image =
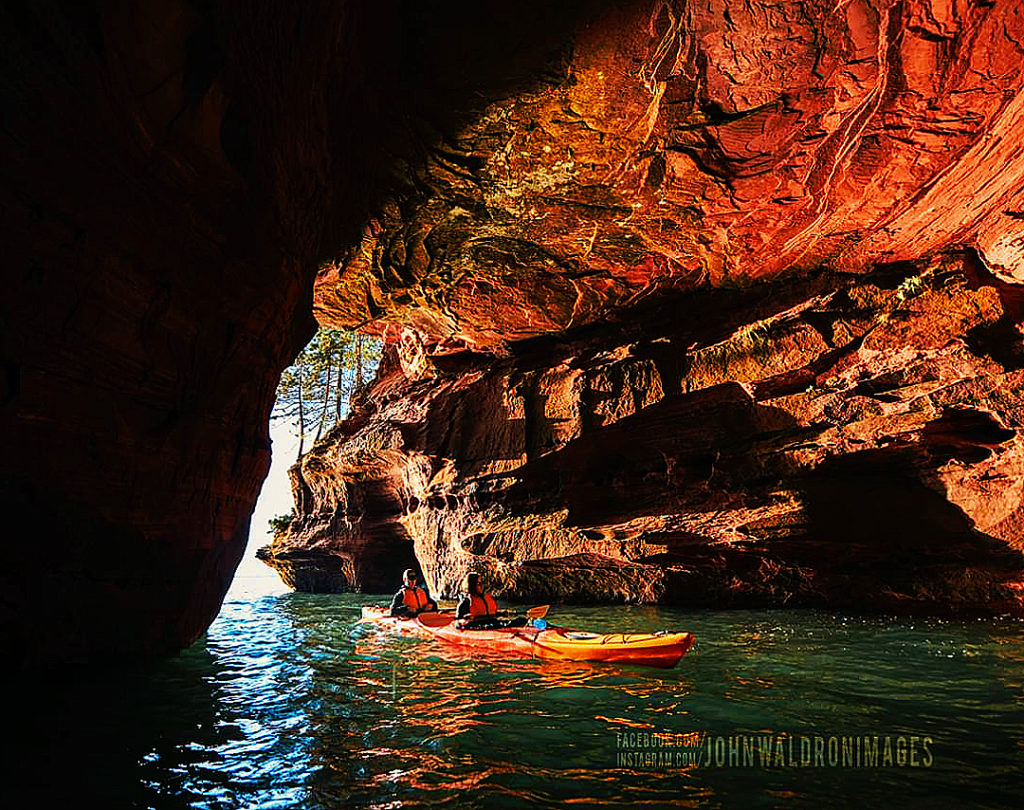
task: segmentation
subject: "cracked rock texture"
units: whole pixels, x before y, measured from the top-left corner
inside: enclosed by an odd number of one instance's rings
[[[915,261],[952,245],[971,245],[999,278],[1024,282],[1024,171],[1022,74],[1024,11],[1017,3],[867,0],[758,3],[712,0],[705,2],[633,2],[597,7],[522,93],[482,100],[474,115],[454,132],[429,132],[418,159],[396,167],[397,191],[367,220],[360,243],[323,272],[316,283],[318,320],[338,326],[401,323],[419,332],[432,353],[469,349],[503,352],[518,340],[595,322],[657,293],[762,283],[784,272],[832,269],[861,273],[881,263]]]
[[[495,362],[448,357],[446,370],[418,380],[404,374],[396,347],[360,410],[292,469],[299,516],[269,549],[272,564],[289,571],[288,555],[317,548],[327,568],[344,564],[350,586],[379,591],[381,572],[393,583],[406,563],[399,549],[412,547],[434,591],[452,596],[467,570],[483,571],[499,596],[514,600],[616,601],[729,606],[791,605],[906,612],[1022,612],[1024,490],[1024,359],[1017,323],[1021,294],[987,272],[974,254],[950,254],[922,266],[891,265],[866,274],[817,274],[814,280],[785,280],[747,290],[688,294],[642,319],[590,331],[586,339],[522,343],[514,356]],[[723,325],[722,311],[730,312],[742,326]],[[371,556],[388,547],[389,565]]]
[[[1024,274],[1024,99],[1021,70],[1024,12],[1018,5],[933,2],[637,2],[596,9],[524,91],[482,100],[458,130],[432,133],[418,156],[394,168],[394,190],[366,220],[359,244],[320,271],[314,309],[321,323],[376,331],[392,343],[391,359],[358,413],[292,471],[298,518],[264,553],[268,562],[293,575],[287,559],[315,548],[321,566],[349,585],[375,591],[381,574],[393,584],[412,549],[435,591],[451,595],[467,570],[484,571],[504,598],[732,605],[822,605],[885,610],[1021,612],[1021,290]],[[387,547],[391,565],[364,558]]]
[[[889,601],[1001,608],[1019,571],[1015,404],[1024,252],[1022,10],[1019,3],[916,0],[709,2],[285,0],[158,0],[143,4],[41,0],[8,8],[1,19],[0,132],[4,295],[0,300],[0,496],[7,538],[0,639],[22,661],[169,652],[193,641],[214,617],[245,545],[251,511],[269,460],[267,419],[278,375],[319,322],[388,336],[391,360],[359,412],[295,476],[301,518],[267,559],[291,558],[321,587],[378,586],[415,553],[433,586],[444,591],[469,563],[493,571],[505,594],[546,592],[557,569],[565,598],[710,598],[837,602],[865,582]],[[867,502],[893,517],[861,532]],[[895,541],[871,544],[884,524]]]

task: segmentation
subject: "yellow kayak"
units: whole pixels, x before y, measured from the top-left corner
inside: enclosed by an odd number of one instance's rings
[[[549,659],[626,663],[668,668],[674,667],[693,644],[693,634],[685,632],[599,634],[550,625],[542,626],[508,627],[484,630],[464,629],[457,626],[453,612],[424,613],[414,618],[393,618],[387,608],[367,607],[362,610],[363,620],[415,635],[436,637],[456,645]]]

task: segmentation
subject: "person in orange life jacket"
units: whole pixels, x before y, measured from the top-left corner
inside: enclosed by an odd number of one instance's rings
[[[477,629],[483,629],[504,626],[497,619],[497,608],[496,603],[492,595],[485,592],[479,582],[479,576],[475,573],[471,573],[466,576],[465,587],[465,593],[461,594],[456,611],[456,617],[461,627],[471,627]]]
[[[412,569],[406,569],[403,576],[404,582],[403,587],[395,594],[391,606],[391,616],[414,616],[418,613],[437,610],[437,605],[429,596],[425,588],[417,584],[417,573]]]

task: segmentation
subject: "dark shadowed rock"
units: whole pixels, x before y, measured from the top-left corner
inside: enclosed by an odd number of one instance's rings
[[[274,559],[336,559],[330,582],[375,589],[416,553],[434,587],[446,590],[469,565],[490,566],[511,593],[524,563],[596,554],[619,561],[634,598],[839,602],[846,599],[988,609],[1020,605],[1019,387],[1024,174],[1020,4],[850,1],[445,2],[39,2],[11,7],[1,18],[0,129],[4,295],[0,302],[0,478],[8,542],[0,630],[8,648],[28,658],[167,652],[195,640],[216,613],[244,546],[254,502],[269,461],[267,419],[278,375],[319,321],[387,336],[394,352],[361,410],[302,466],[309,495],[293,533],[274,544]],[[924,538],[898,564],[830,571],[829,513],[843,482],[894,469],[916,485],[886,508],[918,511],[939,534],[924,563]],[[856,475],[829,466],[848,456],[866,459]],[[784,555],[772,538],[797,537]]]

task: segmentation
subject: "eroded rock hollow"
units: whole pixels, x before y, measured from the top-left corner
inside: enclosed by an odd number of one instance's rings
[[[7,649],[27,659],[172,651],[196,638],[214,616],[245,544],[250,514],[269,459],[266,421],[278,375],[319,322],[387,336],[390,358],[358,410],[298,471],[299,519],[271,548],[271,562],[304,557],[306,575],[377,590],[415,554],[436,591],[447,592],[469,566],[491,572],[501,595],[672,601],[912,605],[1020,611],[1019,373],[1024,202],[1022,12],[1018,3],[921,0],[730,2],[185,2],[130,4],[41,0],[3,14],[1,205],[5,294],[0,300],[0,488],[7,552],[0,624]]]
[[[922,2],[779,3],[627,3],[594,11],[527,90],[483,101],[475,115],[400,169],[405,184],[369,217],[358,245],[319,273],[315,299],[319,322],[385,334],[392,354],[354,416],[292,471],[298,516],[264,554],[295,587],[347,586],[384,591],[414,557],[437,593],[453,595],[467,570],[484,571],[498,596],[522,600],[631,601],[702,605],[823,605],[875,610],[1022,612],[1022,323],[1024,234],[1024,102],[1019,71],[1024,15],[1014,5]]]

